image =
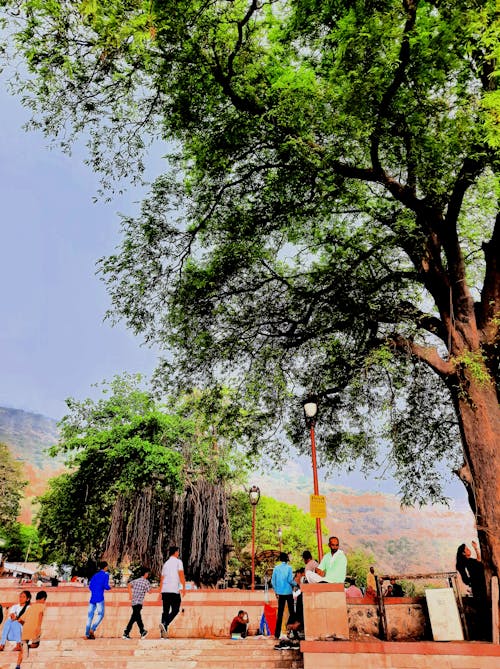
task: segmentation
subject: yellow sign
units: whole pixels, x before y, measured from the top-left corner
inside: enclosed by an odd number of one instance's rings
[[[323,495],[316,495],[312,494],[310,497],[310,515],[315,518],[327,518],[326,497]]]

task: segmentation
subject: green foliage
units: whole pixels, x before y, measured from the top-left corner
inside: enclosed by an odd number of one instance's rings
[[[44,562],[68,563],[77,566],[83,566],[91,562],[96,563],[100,557],[105,539],[109,530],[113,498],[105,490],[98,490],[88,485],[86,481],[80,481],[78,476],[67,473],[50,480],[48,490],[38,500],[40,507],[37,519],[42,552],[42,558]]]
[[[7,445],[0,442],[0,525],[4,531],[17,524],[17,518],[20,508],[20,501],[23,494],[23,490],[27,483],[23,478],[23,471],[21,463],[14,459]]]
[[[315,520],[294,505],[277,501],[270,497],[262,496],[256,508],[255,554],[268,550],[279,550],[278,528],[282,529],[282,549],[290,555],[290,562],[295,569],[303,566],[302,552],[307,549],[314,555],[317,551],[316,526]],[[231,532],[237,561],[234,566],[244,565],[249,566],[251,559],[252,510],[247,492],[234,492],[231,496],[229,502],[229,512]],[[272,561],[256,565],[256,573],[263,575],[263,571],[276,562]],[[326,528],[322,527],[323,535],[327,532]]]
[[[38,499],[40,506],[38,520],[44,559],[84,566],[99,559],[112,527],[111,516],[118,498],[136,505],[135,496],[146,490],[151,490],[157,504],[164,505],[162,524],[170,522],[170,507],[174,495],[199,479],[214,482],[225,482],[243,476],[244,468],[235,451],[240,429],[226,423],[227,415],[236,411],[227,392],[211,395],[195,391],[171,403],[170,408],[156,404],[151,394],[140,387],[141,378],[124,375],[103,386],[103,398],[96,400],[68,400],[69,413],[60,421],[61,441],[51,449],[52,455],[65,454],[69,471],[50,481],[48,491]]]
[[[4,546],[2,546],[2,552],[8,556],[9,560],[14,561],[23,561],[36,562],[41,558],[42,552],[38,532],[35,526],[16,523],[2,528],[0,535],[5,542]]]
[[[481,353],[477,351],[464,351],[461,355],[453,357],[452,361],[454,365],[467,369],[471,377],[480,385],[492,384],[492,378],[486,366],[485,356]]]
[[[370,567],[375,565],[375,558],[373,554],[360,548],[347,552],[347,575],[356,579],[356,586],[366,588],[366,577]]]
[[[268,437],[270,427],[285,425],[292,443],[305,449],[298,396],[308,389],[322,398],[318,438],[324,462],[370,471],[382,461],[396,470],[404,503],[421,503],[443,499],[439,462],[455,470],[464,452],[467,463],[477,455],[477,435],[467,422],[471,395],[482,398],[486,424],[498,425],[498,397],[492,384],[477,384],[478,359],[499,388],[499,226],[498,57],[500,30],[496,0],[403,2],[399,0],[319,2],[315,0],[258,4],[242,0],[202,3],[197,0],[135,2],[4,0],[7,48],[24,57],[30,75],[13,82],[35,114],[31,125],[59,138],[66,149],[82,131],[89,142],[90,162],[108,187],[113,178],[140,174],[143,156],[151,137],[169,141],[169,170],[155,181],[137,219],[124,218],[122,247],[99,264],[112,298],[112,318],[122,318],[132,330],[176,355],[158,373],[166,385],[182,390],[224,382],[244,393],[247,416],[256,415],[253,434],[246,430],[245,445],[252,454],[264,444],[278,459],[281,452]],[[479,457],[473,475],[481,478]]]
[[[399,582],[403,589],[404,596],[409,597],[415,597],[420,596],[420,592],[418,591],[417,586],[414,581],[404,579]]]

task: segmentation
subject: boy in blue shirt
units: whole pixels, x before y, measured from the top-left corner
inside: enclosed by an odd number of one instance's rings
[[[89,588],[91,592],[91,596],[88,609],[88,615],[85,636],[88,639],[95,639],[95,631],[104,618],[105,609],[104,598],[104,591],[112,589],[109,583],[109,567],[106,561],[99,562],[99,571],[90,579]],[[93,618],[97,610],[97,619],[93,625]]]
[[[289,617],[294,614],[293,587],[295,584],[292,568],[288,563],[288,555],[284,552],[280,552],[280,564],[276,565],[273,571],[271,581],[274,591],[278,600],[278,608],[275,632],[275,638],[280,639],[282,622],[285,604],[287,604]]]

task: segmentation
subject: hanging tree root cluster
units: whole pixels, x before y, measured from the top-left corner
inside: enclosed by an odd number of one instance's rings
[[[223,482],[214,483],[201,479],[187,483],[183,492],[175,495],[158,494],[151,486],[131,495],[119,495],[114,504],[110,527],[103,556],[110,564],[148,565],[154,575],[159,576],[170,545],[178,545],[183,559],[186,578],[205,585],[215,584],[225,574],[227,553],[231,544],[231,536],[227,508],[227,495]]]

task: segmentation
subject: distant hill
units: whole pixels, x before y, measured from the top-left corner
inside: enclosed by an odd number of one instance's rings
[[[42,415],[16,409],[0,407],[0,441],[8,445],[14,457],[24,464],[24,474],[29,483],[25,490],[26,496],[22,504],[21,521],[27,523],[31,522],[33,511],[33,499],[45,491],[48,479],[56,475],[62,471],[62,464],[60,460],[50,458],[45,451],[58,441],[58,433],[57,424],[55,420]]]
[[[379,492],[362,492],[326,481],[320,481],[320,493],[326,495],[328,515],[324,522],[330,534],[339,536],[343,549],[362,548],[374,554],[378,570],[390,573],[416,573],[454,571],[456,549],[460,543],[469,542],[476,535],[473,513],[463,504],[452,503],[449,507],[443,505],[402,509],[396,495]],[[252,478],[259,486],[262,494],[297,506],[305,511],[309,512],[309,497],[312,492],[312,474],[305,478],[302,465],[288,462],[283,471]],[[315,546],[307,546],[313,553]]]
[[[453,504],[450,508],[443,506],[401,510],[398,498],[394,494],[361,491],[326,481],[320,481],[320,492],[326,495],[328,516],[324,522],[330,533],[338,535],[345,550],[362,548],[374,553],[379,571],[406,573],[415,573],[454,570],[456,547],[463,542],[469,542],[475,535],[473,515],[464,504]],[[8,445],[16,458],[24,462],[26,477],[29,483],[21,517],[22,522],[29,522],[32,515],[32,499],[46,489],[48,479],[62,471],[62,463],[47,456],[46,449],[57,442],[58,436],[56,421],[48,417],[19,410],[0,407],[0,440]],[[272,471],[260,476],[252,475],[252,483],[259,485],[262,494],[295,505],[308,512],[312,481],[309,464],[304,458],[288,462],[281,472]],[[313,552],[315,546],[304,546]]]
[[[11,408],[0,407],[0,441],[8,444],[15,455],[23,460],[29,460],[40,469],[45,468],[50,460],[44,451],[58,441],[58,431],[56,421],[45,416]]]

